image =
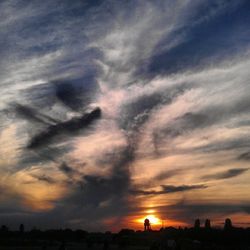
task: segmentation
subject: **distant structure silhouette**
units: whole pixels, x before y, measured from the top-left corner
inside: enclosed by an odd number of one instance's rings
[[[19,227],[19,231],[22,235],[24,232],[24,225],[22,224],[21,223]]]
[[[196,229],[200,229],[200,219],[196,219],[194,225],[195,230]]]
[[[211,224],[209,219],[206,219],[205,222],[205,229],[211,229]]]
[[[227,218],[225,219],[224,230],[229,230],[233,228],[231,219],[229,218]]]
[[[144,221],[144,231],[150,231],[151,229],[151,227],[150,222],[148,218],[147,217]]]
[[[2,225],[1,227],[1,231],[4,232],[8,232],[9,230],[7,226],[6,225]]]

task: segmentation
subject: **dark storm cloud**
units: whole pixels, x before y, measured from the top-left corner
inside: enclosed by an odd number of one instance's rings
[[[83,184],[83,197],[89,204],[93,204],[97,206],[103,201],[107,201],[110,199],[120,199],[122,200],[127,197],[128,190],[130,185],[131,185],[130,180],[130,175],[129,166],[134,159],[134,148],[129,143],[126,147],[114,150],[116,151],[112,158],[108,157],[109,162],[110,160],[110,165],[112,165],[112,171],[108,177],[94,176],[84,176],[82,186]]]
[[[196,189],[203,189],[208,187],[208,186],[201,184],[203,185],[182,185],[178,186],[170,185],[162,185],[161,188],[163,190],[158,191],[154,190],[147,191],[143,190],[131,190],[130,193],[134,195],[157,195],[173,193],[179,192],[183,192]]]
[[[202,179],[207,180],[215,180],[226,179],[236,177],[244,173],[250,169],[244,168],[236,168],[234,169],[230,169],[223,172],[215,173],[217,174],[206,175],[202,177]]]
[[[134,161],[134,151],[133,144],[128,143],[126,147],[114,149],[114,153],[112,157],[103,153],[103,157],[108,157],[102,160],[106,163],[108,162],[112,167],[111,173],[107,176],[93,175],[86,175],[82,174],[82,181],[74,184],[74,191],[70,196],[65,198],[62,202],[70,211],[65,219],[69,221],[71,220],[75,220],[79,221],[79,226],[87,224],[89,228],[96,228],[97,223],[100,229],[104,227],[102,220],[108,218],[116,218],[118,224],[120,223],[120,219],[130,211],[130,204],[127,199],[129,190],[131,183],[129,169],[130,164]],[[72,204],[69,206],[65,204]],[[92,226],[92,220],[94,224]]]
[[[47,129],[36,135],[32,138],[27,146],[27,148],[32,149],[34,149],[47,144],[55,137],[57,136],[70,134],[72,135],[78,132],[78,131],[87,127],[95,121],[101,117],[101,112],[100,108],[95,109],[89,113],[85,114],[78,118],[72,118],[71,120],[55,124],[48,127]]]
[[[126,177],[120,176],[113,176],[105,178],[106,177],[92,176],[85,176],[83,185],[82,196],[83,201],[94,206],[94,207],[98,207],[101,203],[102,202],[106,201],[107,202],[114,199],[121,198],[121,200],[124,195],[124,192],[126,188],[127,184],[127,182]]]

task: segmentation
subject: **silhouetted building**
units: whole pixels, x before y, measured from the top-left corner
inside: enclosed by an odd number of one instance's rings
[[[195,230],[196,229],[200,229],[200,220],[198,219],[196,219],[194,225]]]
[[[228,217],[225,221],[224,228],[224,230],[227,230],[232,229],[233,226],[232,225],[231,219],[229,218]]]
[[[4,232],[8,232],[9,230],[7,226],[6,225],[2,225],[1,227],[1,231]]]
[[[211,229],[211,224],[209,219],[206,219],[205,222],[205,228],[207,229]]]
[[[24,233],[24,226],[25,225],[21,224],[20,223],[19,230],[20,233]]]
[[[144,231],[150,231],[151,229],[151,227],[149,219],[146,218],[144,221]]]

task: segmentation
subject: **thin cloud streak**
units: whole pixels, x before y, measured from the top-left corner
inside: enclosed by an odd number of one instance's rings
[[[202,184],[203,185],[183,185],[179,186],[167,185],[162,185],[161,188],[163,190],[158,191],[154,190],[147,191],[143,190],[130,190],[131,194],[138,195],[159,195],[166,194],[170,193],[183,192],[196,189],[202,189],[207,188],[207,186]]]
[[[89,113],[83,115],[79,118],[74,118],[68,121],[55,124],[50,126],[44,131],[39,134],[36,135],[32,138],[27,146],[28,149],[34,149],[41,146],[48,144],[50,140],[54,138],[56,136],[62,134],[73,134],[80,130],[85,128],[89,126],[93,121],[100,118],[101,116],[101,109],[97,108]]]
[[[202,179],[207,180],[212,180],[216,179],[214,180],[226,179],[236,177],[244,173],[250,169],[243,168],[239,168],[237,169],[230,169],[223,172],[220,172],[216,174],[206,175],[202,177]]]

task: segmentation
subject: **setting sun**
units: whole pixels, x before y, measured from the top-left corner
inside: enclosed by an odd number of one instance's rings
[[[143,223],[144,223],[144,220],[147,219],[149,220],[152,225],[159,225],[161,224],[161,220],[154,215],[150,214],[150,215],[145,216],[142,218],[136,220],[136,222]]]

